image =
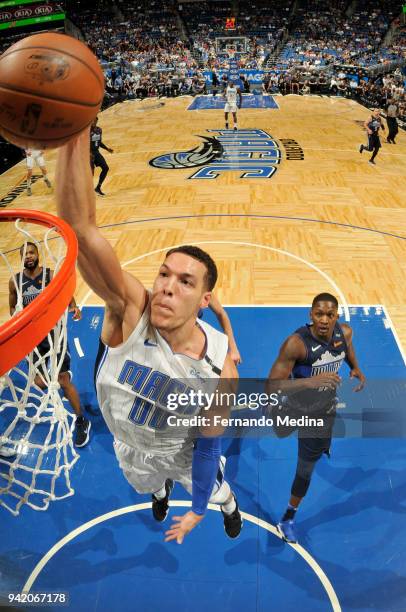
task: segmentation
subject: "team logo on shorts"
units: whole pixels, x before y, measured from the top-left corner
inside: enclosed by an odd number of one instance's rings
[[[250,130],[244,129],[238,131],[228,130],[207,130],[217,135],[210,137],[201,136],[205,141],[197,147],[188,151],[164,154],[154,158],[149,162],[151,166],[162,169],[182,169],[199,167],[199,170],[191,175],[189,179],[215,179],[219,176],[229,171],[240,172],[240,178],[271,178],[276,171],[281,159],[281,151],[276,141],[265,131],[257,129]]]

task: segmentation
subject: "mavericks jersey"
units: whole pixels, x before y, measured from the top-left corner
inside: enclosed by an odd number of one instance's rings
[[[102,140],[102,130],[100,127],[96,126],[91,128],[90,137],[90,144],[91,150],[93,153],[99,150],[100,144]]]
[[[344,334],[340,325],[336,322],[330,342],[324,342],[314,337],[311,332],[311,325],[308,324],[295,331],[295,334],[300,336],[306,348],[306,358],[302,361],[296,361],[292,373],[292,378],[305,378],[328,372],[337,373],[348,355],[348,349]]]
[[[295,334],[299,335],[306,347],[306,355],[304,359],[296,361],[292,371],[291,377],[295,379],[307,378],[325,373],[338,373],[348,354],[348,347],[341,326],[336,322],[330,342],[324,342],[314,337],[311,332],[311,325],[307,325],[296,330]],[[289,404],[300,413],[311,414],[327,414],[335,410],[336,402],[336,390],[320,387],[316,389],[303,389],[298,394],[292,393]]]
[[[193,444],[192,430],[189,426],[170,427],[166,420],[170,414],[176,417],[189,417],[200,413],[201,409],[198,405],[178,406],[172,411],[166,406],[169,394],[189,393],[192,389],[214,394],[228,350],[228,338],[203,321],[197,323],[203,331],[206,337],[205,356],[198,361],[186,355],[173,353],[168,343],[150,323],[150,307],[149,303],[139,322],[127,340],[117,347],[107,347],[101,341],[98,358],[96,362],[96,387],[99,404],[104,418],[111,432],[116,439],[140,451],[158,455],[172,455],[184,448]]]
[[[375,118],[371,118],[367,125],[369,129],[370,130],[371,130],[373,134],[377,134],[381,126],[381,122],[380,119]]]
[[[226,90],[226,102],[231,106],[237,106],[237,88],[235,87],[232,88],[228,86]]]
[[[45,275],[43,269],[35,278],[31,278],[22,273],[22,280],[21,277],[21,273],[16,273],[16,282],[19,292],[21,288],[23,306],[24,308],[37,297],[50,282],[50,268],[45,268]]]

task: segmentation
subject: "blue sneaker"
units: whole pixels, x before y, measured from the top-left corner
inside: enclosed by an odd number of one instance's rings
[[[293,520],[287,520],[281,522],[277,524],[277,528],[284,541],[291,543],[297,543],[298,540],[296,532],[295,524]]]

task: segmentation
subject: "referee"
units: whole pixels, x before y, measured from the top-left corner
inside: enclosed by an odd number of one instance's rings
[[[390,144],[396,144],[394,140],[398,132],[398,128],[397,117],[398,109],[394,99],[391,99],[387,108],[387,114],[386,118],[388,129],[388,135],[386,140]]]
[[[379,151],[381,144],[379,136],[379,129],[381,128],[385,130],[380,114],[380,109],[375,109],[367,120],[364,124],[365,129],[367,130],[368,138],[368,146],[360,145],[359,150],[361,154],[365,150],[373,153],[369,161],[370,164],[375,165],[375,161],[374,160]]]
[[[109,153],[113,153],[113,149],[106,146],[102,141],[102,129],[97,126],[98,118],[96,117],[91,125],[90,136],[90,162],[93,175],[95,167],[100,167],[101,171],[99,176],[98,183],[94,191],[103,197],[106,194],[102,192],[101,187],[108,173],[109,167],[106,161],[100,152],[100,148],[107,150]]]

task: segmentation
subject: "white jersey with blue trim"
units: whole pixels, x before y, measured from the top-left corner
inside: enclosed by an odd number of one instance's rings
[[[206,336],[205,356],[197,360],[183,354],[173,353],[168,343],[150,323],[150,307],[149,303],[138,324],[126,341],[114,348],[101,345],[96,366],[96,386],[98,401],[104,418],[110,431],[116,439],[140,451],[148,452],[152,455],[172,455],[194,442],[190,427],[171,427],[167,422],[168,415],[173,415],[177,417],[190,416],[201,412],[201,406],[180,406],[173,410],[167,408],[167,399],[169,394],[188,393],[192,390],[214,393],[217,386],[228,350],[228,340],[226,336],[203,321],[196,322]]]
[[[226,102],[231,106],[237,106],[237,88],[228,86],[226,89],[226,93],[225,98],[226,96]]]

